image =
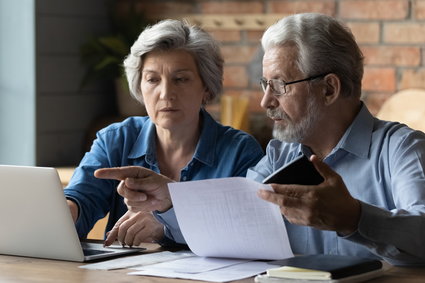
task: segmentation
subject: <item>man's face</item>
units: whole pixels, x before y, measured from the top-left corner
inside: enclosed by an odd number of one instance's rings
[[[315,91],[309,87],[309,81],[286,85],[286,93],[279,96],[274,95],[273,91],[268,87],[261,102],[261,106],[267,110],[267,115],[274,120],[274,129],[273,133],[274,137],[282,141],[289,142],[301,142],[309,138],[317,124],[317,122],[321,115],[321,103]],[[273,47],[266,51],[263,60],[263,76],[266,80],[275,79],[281,80],[287,82],[303,79],[305,78],[298,68],[295,61],[297,51],[294,46]]]

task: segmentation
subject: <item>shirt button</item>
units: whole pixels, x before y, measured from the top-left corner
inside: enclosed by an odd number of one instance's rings
[[[187,177],[186,176],[182,176],[182,178],[180,178],[184,181],[186,181]]]

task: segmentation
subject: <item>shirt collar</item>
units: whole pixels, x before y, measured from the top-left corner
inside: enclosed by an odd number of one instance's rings
[[[202,127],[200,137],[195,151],[194,158],[200,161],[209,166],[213,166],[215,162],[215,152],[216,144],[218,137],[218,126],[217,122],[213,119],[209,113],[202,109],[201,112],[202,123]]]
[[[156,150],[155,140],[156,140],[155,134],[156,136],[155,126],[150,119],[147,119],[145,123],[141,129],[139,134],[133,146],[133,147],[128,156],[128,158],[133,159],[140,158],[138,157],[146,156],[147,161],[152,164],[154,163],[154,158]]]
[[[364,104],[363,102],[361,108],[354,120],[350,126],[346,131],[338,144],[335,148],[334,151],[338,150],[340,148],[346,150],[346,151],[363,158],[367,158],[369,154],[369,151],[371,144],[373,130],[374,120],[375,119]]]
[[[209,166],[213,166],[215,159],[214,149],[215,147],[218,133],[217,124],[210,114],[203,109],[201,109],[200,116],[201,114],[202,127],[200,137],[195,151],[194,158],[195,158]],[[128,158],[135,159],[146,155],[146,161],[153,164],[156,159],[156,135],[155,126],[149,118],[142,128],[131,151],[128,156]]]
[[[332,154],[336,152],[340,149],[344,149],[346,151],[363,158],[367,158],[368,157],[371,144],[374,121],[374,118],[362,101],[362,105],[360,110],[350,126],[349,126],[340,140],[331,153]],[[302,145],[297,152],[301,153],[301,152],[309,156],[313,153],[311,151],[307,146]]]

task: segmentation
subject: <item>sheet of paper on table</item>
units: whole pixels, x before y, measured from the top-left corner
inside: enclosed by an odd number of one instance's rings
[[[186,241],[192,252],[199,256],[253,259],[283,259],[293,256],[284,222],[278,206],[260,199],[256,194],[260,188],[272,190],[270,186],[241,177],[224,178],[172,183],[168,185],[179,226]]]
[[[186,273],[182,271],[178,272],[171,269],[157,269],[152,266],[148,266],[142,270],[128,273],[130,275],[135,275],[152,276],[174,278],[197,280],[213,282],[225,282],[237,280],[252,277],[258,274],[262,273],[268,269],[274,266],[260,261],[249,261],[237,264],[236,264],[221,268],[203,272],[197,273]],[[196,257],[192,259],[196,261]]]
[[[80,268],[92,270],[108,270],[121,269],[133,267],[138,266],[142,266],[171,261],[184,258],[197,256],[191,252],[187,251],[176,252],[162,251],[164,252],[151,253],[131,256],[113,259],[79,266]]]
[[[170,271],[178,273],[188,273],[190,274],[201,273],[219,269],[226,267],[232,266],[246,262],[251,261],[246,259],[228,259],[220,258],[202,257],[194,256],[192,257],[184,258],[155,264],[147,266],[143,266],[131,268],[137,270],[157,270]]]

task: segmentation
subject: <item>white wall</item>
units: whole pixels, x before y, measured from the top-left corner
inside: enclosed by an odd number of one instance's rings
[[[0,0],[0,113],[0,164],[12,164],[31,165],[35,163],[35,61],[34,0]]]

